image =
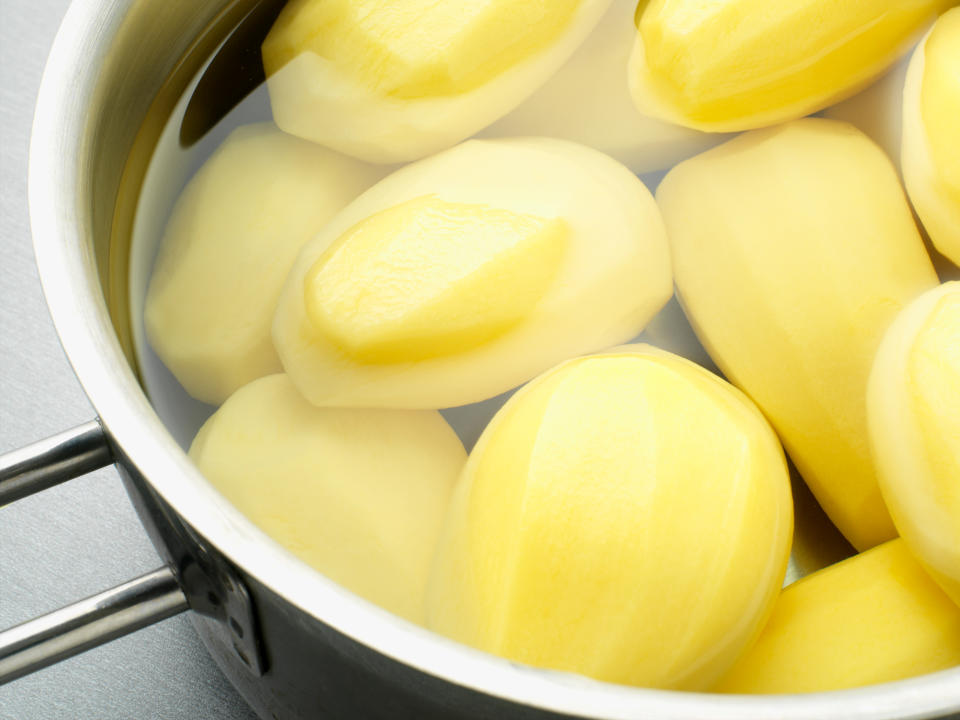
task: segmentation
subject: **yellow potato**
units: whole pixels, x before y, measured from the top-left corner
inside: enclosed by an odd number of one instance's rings
[[[764,694],[817,692],[857,687],[903,679],[960,665],[960,611],[922,569],[901,539],[896,539],[812,574],[784,589],[758,641],[714,688],[715,692]]]
[[[262,52],[275,122],[284,130],[371,162],[397,162],[417,159],[458,143],[510,111],[541,85],[567,60],[593,29],[610,4],[610,0],[473,0],[468,3],[440,0],[290,0],[263,43]]]
[[[725,376],[754,399],[777,430],[795,464],[828,515],[853,545],[862,550],[895,536],[895,530],[881,496],[869,448],[866,412],[867,377],[884,332],[901,308],[938,282],[891,162],[878,147],[852,126],[827,120],[805,119],[770,129],[748,133],[677,166],[659,186],[657,197],[671,241],[678,294],[695,331]]]
[[[337,216],[301,253],[283,291],[274,323],[274,341],[287,373],[307,399],[320,406],[444,408],[483,400],[515,387],[565,358],[608,347],[635,337],[672,295],[672,280],[666,238],[656,205],[643,184],[624,167],[596,151],[556,139],[472,141],[403,169],[382,181]]]
[[[724,135],[704,133],[641,114],[634,105],[629,89],[627,67],[636,32],[633,21],[638,0],[614,0],[601,21],[575,53],[553,77],[514,110],[479,133],[479,137],[549,136],[570,140],[592,147],[613,157],[637,173],[646,173],[668,167],[727,139]]]
[[[954,601],[960,604],[960,282],[950,282],[923,295],[900,314],[886,335],[876,357],[870,379],[868,396],[869,428],[882,491],[897,528],[911,549]]]
[[[271,123],[240,127],[232,133],[185,187],[169,220],[147,293],[144,317],[150,345],[192,397],[218,406],[235,390],[256,378],[282,370],[270,336],[271,321],[283,283],[300,248],[342,208],[383,175],[383,171],[278,131]]]
[[[693,128],[709,131],[736,131],[766,126],[807,115],[852,95],[893,64],[937,13],[954,4],[954,0],[879,0],[847,2],[832,0],[716,0],[706,4],[701,0],[649,0],[638,7],[636,43],[631,57],[630,78],[634,101],[642,112]]]
[[[917,48],[911,59],[903,92],[903,133],[901,162],[905,184],[911,200],[935,247],[955,264],[960,266],[960,8],[955,8],[942,16]]]
[[[285,375],[272,375],[257,380],[236,392],[201,428],[190,449],[190,456],[212,484],[266,534],[310,565],[352,591],[408,620],[423,622],[425,584],[454,482],[467,459],[462,444],[444,419],[435,411],[320,409],[305,402]]]
[[[575,672],[616,683],[667,688],[705,688],[727,669],[761,629],[783,580],[790,548],[793,516],[788,474],[782,450],[767,422],[749,400],[729,384],[693,363],[650,346],[630,345],[562,364],[521,389],[494,418],[472,452],[456,490],[428,592],[428,627],[467,644],[530,665]]]

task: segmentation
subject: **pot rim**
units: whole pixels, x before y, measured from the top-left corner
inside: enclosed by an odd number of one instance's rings
[[[87,111],[94,99],[98,71],[133,0],[73,0],[54,42],[41,82],[31,140],[28,184],[31,225],[40,277],[57,332],[76,374],[108,432],[139,472],[179,515],[230,560],[294,606],[371,649],[435,677],[493,696],[557,713],[609,720],[627,720],[638,717],[679,720],[709,717],[718,720],[819,719],[870,720],[920,718],[960,710],[960,668],[867,688],[800,695],[757,696],[719,695],[625,687],[570,674],[527,667],[461,645],[394,616],[333,583],[284,550],[239,513],[200,475],[157,417],[128,364],[110,322],[98,278],[89,209],[89,188],[84,189],[84,152],[89,152]]]

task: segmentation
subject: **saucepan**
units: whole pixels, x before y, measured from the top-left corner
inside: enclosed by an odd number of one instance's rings
[[[35,248],[42,283],[59,336],[98,417],[84,425],[0,459],[0,505],[105,465],[116,464],[145,528],[166,564],[154,572],[0,634],[0,681],[11,679],[179,612],[190,611],[198,632],[224,672],[261,718],[557,718],[691,720],[698,718],[750,720],[819,718],[874,720],[937,717],[960,711],[960,668],[903,681],[854,690],[790,696],[727,696],[623,687],[516,664],[454,643],[383,611],[318,574],[259,531],[204,480],[156,414],[142,388],[130,347],[126,284],[133,208],[164,113],[182,93],[185,81],[243,19],[272,5],[254,0],[207,0],[203,2],[158,2],[154,0],[74,0],[56,39],[40,90],[31,148],[29,195]]]

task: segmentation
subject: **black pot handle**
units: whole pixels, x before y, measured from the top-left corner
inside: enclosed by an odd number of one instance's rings
[[[164,567],[99,594],[0,632],[0,685],[184,611],[190,606],[173,569]],[[0,456],[0,507],[92,471],[113,464],[114,457],[100,421],[94,420],[62,433]]]

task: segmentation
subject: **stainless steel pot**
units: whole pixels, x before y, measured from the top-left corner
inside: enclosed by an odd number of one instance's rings
[[[682,720],[702,718],[749,720],[926,718],[960,712],[960,668],[896,683],[848,691],[797,696],[723,696],[627,688],[522,666],[463,647],[383,612],[312,571],[257,530],[205,482],[158,419],[141,388],[127,351],[126,262],[133,205],[158,128],[156,114],[180,95],[181,79],[196,69],[222,33],[250,11],[256,0],[208,0],[202,3],[141,0],[74,0],[54,44],[40,91],[32,139],[29,190],[35,247],[41,278],[57,330],[75,370],[100,419],[0,459],[0,505],[104,465],[115,462],[144,524],[167,566],[108,592],[0,634],[0,683],[188,608],[209,650],[245,698],[262,718],[582,718]]]

